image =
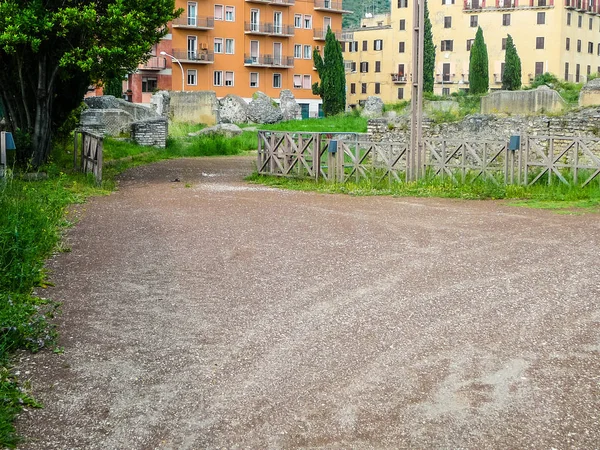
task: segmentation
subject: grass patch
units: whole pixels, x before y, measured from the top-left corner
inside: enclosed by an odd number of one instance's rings
[[[193,133],[201,130],[207,127],[203,124],[180,123],[178,122],[169,122],[169,136],[174,138],[187,137],[189,133]]]
[[[273,124],[260,125],[259,129],[275,131],[306,132],[347,132],[366,133],[368,119],[351,114],[341,114],[325,118],[316,118],[300,120],[294,120]]]
[[[340,193],[358,196],[368,196],[383,195],[403,197],[428,197],[470,199],[477,200],[502,199],[512,199],[511,205],[548,209],[566,212],[572,211],[589,212],[595,212],[600,210],[600,187],[596,185],[583,188],[571,187],[564,185],[549,186],[545,185],[536,185],[529,187],[513,185],[497,185],[491,181],[478,179],[472,182],[456,183],[448,179],[430,178],[408,183],[396,182],[390,184],[386,181],[377,181],[365,179],[358,182],[332,183],[323,180],[315,181],[307,179],[289,178],[259,175],[255,173],[247,177],[247,181],[268,186],[292,190],[313,191],[327,193]]]

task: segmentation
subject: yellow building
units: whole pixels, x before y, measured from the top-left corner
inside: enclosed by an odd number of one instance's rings
[[[504,63],[506,36],[511,34],[522,63],[522,82],[526,85],[538,74],[549,72],[560,78],[574,82],[585,82],[590,74],[600,72],[600,5],[593,2],[568,0],[563,4],[555,4],[554,0],[466,0],[462,2],[454,0],[428,1],[429,12],[436,49],[435,82],[434,94],[448,94],[469,87],[469,52],[478,27],[482,28],[488,52],[491,90],[500,89]],[[354,42],[345,44],[344,58],[349,61],[347,67],[357,68],[347,74],[348,103],[352,105],[362,102],[370,95],[379,95],[385,103],[409,99],[412,67],[412,0],[394,0],[390,15],[365,19],[360,28],[353,30]]]
[[[250,100],[254,92],[261,91],[274,98],[278,98],[282,89],[290,89],[301,106],[305,117],[317,115],[321,104],[320,97],[312,95],[312,83],[319,81],[317,72],[313,68],[312,53],[314,48],[324,45],[326,31],[329,26],[341,39],[342,0],[229,0],[225,2],[176,0],[176,7],[186,11],[172,23],[173,56],[183,65],[183,76],[177,65],[173,65],[172,90],[214,90],[219,98],[231,93]]]

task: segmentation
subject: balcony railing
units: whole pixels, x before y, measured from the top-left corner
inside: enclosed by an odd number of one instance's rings
[[[353,33],[348,33],[337,30],[333,30],[335,35],[336,39],[341,42],[347,42],[352,40]],[[313,40],[326,40],[327,29],[314,29],[313,36]]]
[[[154,56],[155,57],[150,57],[147,62],[140,64],[138,68],[140,70],[162,70],[166,68],[166,58],[162,57],[158,57]]]
[[[260,66],[269,67],[290,68],[294,67],[294,59],[293,57],[277,55],[258,55],[254,56],[246,54],[244,56],[244,66]]]
[[[407,82],[407,77],[405,74],[399,73],[393,73],[391,74],[392,80],[392,82],[396,84],[406,84]]]
[[[546,8],[550,8],[554,7],[554,0],[464,0],[464,11],[496,10],[531,9]],[[577,0],[564,0],[573,2]]]
[[[565,7],[568,9],[575,9],[582,12],[587,12],[593,14],[600,14],[600,3],[596,0],[565,0]]]
[[[345,10],[343,7],[343,2],[335,0],[314,0],[314,9],[322,11],[331,11],[343,13],[351,13],[351,11]]]
[[[173,20],[173,28],[187,28],[201,30],[209,30],[214,29],[214,17],[182,16]]]
[[[451,84],[449,83],[454,83],[455,74],[439,74],[437,75],[436,76],[436,82],[439,83],[446,83]]]
[[[288,25],[276,25],[272,23],[249,22],[245,22],[244,29],[246,34],[256,34],[278,36],[294,36],[295,32],[295,27]]]
[[[272,4],[280,6],[291,6],[295,5],[295,0],[244,0],[249,3],[264,4]]]
[[[207,50],[203,50],[191,51],[183,49],[173,50],[173,56],[179,60],[183,62],[205,64],[210,64],[214,63],[214,53]]]

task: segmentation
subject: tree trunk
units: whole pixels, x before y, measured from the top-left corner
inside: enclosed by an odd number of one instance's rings
[[[36,98],[36,106],[34,123],[33,127],[32,146],[33,150],[32,159],[32,164],[35,169],[41,165],[46,162],[50,152],[51,138],[51,125],[50,94],[51,84],[48,79],[47,72],[47,58],[45,55],[40,58],[38,65],[38,82]]]

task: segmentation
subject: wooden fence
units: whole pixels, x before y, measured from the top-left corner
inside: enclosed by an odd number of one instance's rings
[[[103,137],[84,131],[76,131],[74,134],[74,168],[86,173],[93,173],[97,183],[100,184],[102,180],[103,152]],[[81,148],[80,159],[78,163],[78,161],[79,147]]]
[[[530,185],[542,182],[550,184],[557,182],[569,185],[585,186],[600,176],[600,138],[554,136],[522,136],[519,148],[511,150],[505,141],[424,139],[425,163],[425,173],[429,176],[436,176],[458,182],[473,182],[482,179],[498,184],[515,184]],[[368,140],[368,135],[348,133],[295,133],[260,131],[258,150],[258,173],[270,175],[318,179],[341,182],[366,180],[394,182],[407,180],[408,142],[373,142]]]

